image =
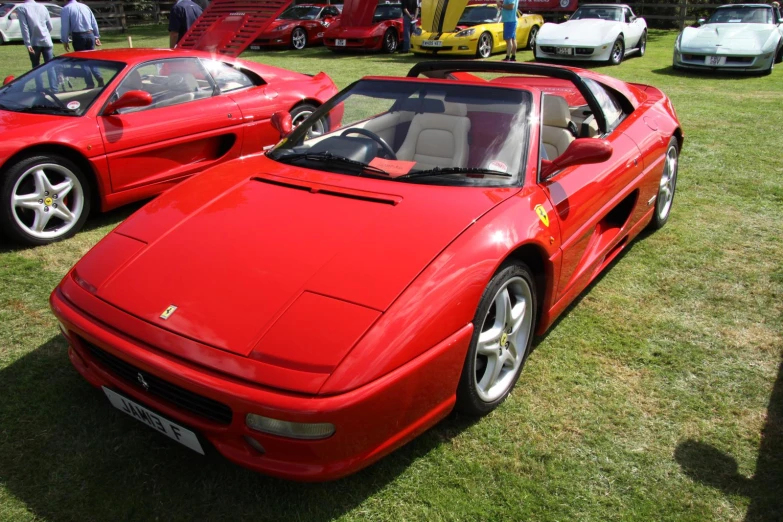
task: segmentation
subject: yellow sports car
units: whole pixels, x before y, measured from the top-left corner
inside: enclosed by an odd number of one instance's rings
[[[411,35],[411,52],[421,54],[474,55],[480,58],[488,58],[491,54],[506,51],[507,45],[503,38],[503,24],[500,20],[501,14],[496,3],[474,4],[465,6],[465,2],[460,2],[464,7],[458,20],[454,20],[449,24],[449,14],[453,20],[460,11],[455,11],[456,6],[452,6],[452,1],[446,4],[447,13],[443,14],[442,10],[437,10],[437,1],[426,1],[422,3],[422,30],[420,35]],[[523,14],[518,11],[516,36],[518,48],[534,49],[536,36],[544,21],[541,15]]]

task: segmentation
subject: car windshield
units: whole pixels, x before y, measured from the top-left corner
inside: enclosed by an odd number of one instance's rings
[[[0,18],[5,16],[14,8],[15,4],[0,4]]]
[[[373,23],[377,23],[383,21],[396,19],[402,17],[402,9],[401,4],[385,4],[377,6],[373,18]]]
[[[289,8],[280,15],[279,19],[284,20],[313,20],[317,18],[321,10],[321,7],[309,6],[295,6]]]
[[[38,67],[0,88],[0,110],[19,112],[59,114],[81,117],[104,89],[103,85],[108,85],[125,64],[116,62],[61,57],[50,61]]]
[[[771,8],[767,7],[733,7],[731,8],[725,8],[716,10],[709,19],[707,23],[750,23],[769,24],[773,23],[773,13]]]
[[[376,80],[359,80],[327,102],[302,123],[267,156],[277,161],[310,169],[405,182],[467,186],[503,186],[517,184],[524,167],[529,138],[528,122],[532,96],[529,91],[503,86],[474,86],[452,82]]]
[[[622,12],[620,8],[610,7],[579,7],[570,18],[570,20],[589,19],[600,19],[614,21],[620,21],[622,18]]]
[[[496,7],[490,6],[476,6],[474,7],[468,7],[464,10],[460,19],[457,25],[464,26],[473,26],[481,24],[497,22],[499,18],[499,11]]]

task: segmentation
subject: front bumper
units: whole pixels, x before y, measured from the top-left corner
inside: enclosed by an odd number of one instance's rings
[[[564,45],[561,43],[548,42],[540,40],[536,42],[536,48],[535,52],[537,57],[548,60],[581,61],[596,61],[605,62],[609,60],[611,53],[613,42],[597,45],[588,45],[572,44]],[[557,53],[558,49],[570,49],[570,54],[563,54]]]
[[[291,39],[292,31],[282,31],[278,32],[274,32],[264,33],[260,35],[254,40],[250,46],[250,50],[257,50],[254,48],[269,47],[287,47],[291,45]]]
[[[422,45],[423,40],[419,39],[413,39],[411,43],[411,50],[413,53],[427,55],[476,55],[478,38],[462,38],[458,39],[450,38],[446,40],[442,40],[442,47],[428,47]]]
[[[362,37],[338,37],[324,36],[323,41],[324,45],[331,50],[335,51],[346,50],[365,50],[374,51],[382,49],[383,35],[378,36]],[[337,46],[337,40],[344,40],[345,45]]]
[[[683,50],[679,51],[675,49],[672,63],[675,68],[708,71],[737,72],[763,72],[769,70],[775,58],[775,52],[765,53],[757,55],[744,54],[740,55],[731,55]],[[723,63],[713,63],[717,60]]]
[[[334,396],[301,395],[266,387],[199,366],[146,345],[100,322],[79,309],[65,297],[58,287],[50,298],[51,307],[62,326],[70,345],[69,356],[73,365],[84,378],[96,387],[106,386],[195,431],[210,442],[224,457],[242,466],[271,475],[291,479],[311,481],[331,480],[356,472],[397,448],[435,424],[449,413],[454,405],[456,387],[473,328],[468,325],[422,355],[381,378],[350,392]],[[148,393],[143,387],[96,356],[95,348],[154,378],[230,409],[228,418],[215,418],[196,413],[160,396]],[[311,423],[329,422],[335,425],[335,432],[330,438],[319,440],[297,440],[258,432],[246,427],[245,418],[249,412],[285,421]]]

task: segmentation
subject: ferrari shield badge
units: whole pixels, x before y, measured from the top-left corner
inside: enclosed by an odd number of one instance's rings
[[[173,305],[168,306],[165,310],[160,316],[161,319],[166,320],[177,310],[177,306]]]
[[[549,227],[549,220],[547,212],[542,205],[538,204],[534,209],[540,220],[544,225],[544,226]]]

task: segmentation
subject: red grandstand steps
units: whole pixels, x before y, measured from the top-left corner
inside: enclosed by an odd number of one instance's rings
[[[213,0],[207,8],[178,44],[177,48],[196,49],[234,57],[240,54],[291,4],[291,0]]]

